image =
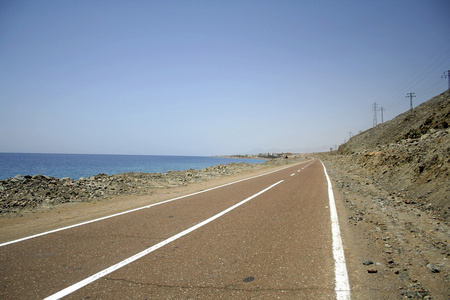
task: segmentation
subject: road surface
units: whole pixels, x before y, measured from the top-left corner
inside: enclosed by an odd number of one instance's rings
[[[272,173],[229,184],[116,216],[18,241],[2,244],[0,248],[0,299],[163,299],[349,299],[348,287],[340,283],[339,274],[347,271],[337,268],[338,261],[330,216],[330,202],[326,174],[320,161],[313,160],[284,168]]]

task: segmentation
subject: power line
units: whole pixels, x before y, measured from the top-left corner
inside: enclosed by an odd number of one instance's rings
[[[426,88],[421,90],[421,92],[426,93],[432,91],[434,91],[434,94],[438,94],[442,92],[441,88],[440,88],[442,84],[442,81],[437,82],[437,81],[432,85],[430,85]]]
[[[448,59],[450,52],[450,39],[445,39],[431,52],[421,71],[417,73],[412,79],[406,82],[397,90],[383,97],[383,106],[386,107],[392,111],[403,105],[403,101],[398,101],[401,99],[401,95],[409,89],[413,88],[418,92],[425,97],[431,94],[438,94],[444,91],[439,86],[443,82],[435,77],[437,72],[444,65],[449,63]],[[447,73],[445,78],[449,78],[450,83],[450,74]]]

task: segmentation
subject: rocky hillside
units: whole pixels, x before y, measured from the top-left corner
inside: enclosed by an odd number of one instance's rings
[[[385,123],[379,125],[352,138],[335,153],[324,153],[320,154],[329,172],[335,191],[343,206],[341,213],[342,222],[352,226],[344,226],[344,232],[348,230],[346,240],[350,266],[354,273],[350,273],[352,288],[352,299],[386,299],[375,295],[376,285],[379,280],[381,289],[390,291],[391,295],[390,299],[450,299],[450,268],[447,261],[450,256],[449,238],[450,234],[450,127],[450,90]],[[375,263],[364,270],[368,258]]]
[[[414,108],[412,111],[408,111],[391,120],[369,129],[364,132],[353,137],[346,143],[340,146],[338,152],[341,154],[350,154],[374,148],[379,145],[387,145],[393,143],[398,143],[404,140],[411,139],[419,139],[424,135],[437,131],[445,131],[449,128],[450,118],[450,91],[446,91]]]
[[[398,116],[392,120],[379,125],[351,138],[348,142],[339,147],[338,154],[343,155],[345,160],[351,161],[357,169],[367,172],[380,184],[384,186],[394,194],[398,194],[426,210],[433,210],[438,218],[448,221],[450,216],[450,130],[449,126],[450,120],[450,91],[446,91],[413,109]]]

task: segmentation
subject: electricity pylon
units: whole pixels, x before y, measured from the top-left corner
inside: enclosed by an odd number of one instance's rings
[[[444,72],[444,75],[441,76],[441,78],[448,78],[448,90],[450,90],[450,70],[446,71],[448,72]]]
[[[372,105],[372,109],[374,113],[373,118],[373,127],[377,126],[377,117],[378,105],[376,102]]]
[[[410,100],[410,110],[413,110],[413,105],[412,98],[417,96],[414,94],[416,93],[410,93],[412,92],[406,94],[408,95],[406,97],[408,98],[409,96]]]

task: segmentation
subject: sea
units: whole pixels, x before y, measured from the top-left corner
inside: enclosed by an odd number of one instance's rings
[[[44,175],[59,178],[69,177],[76,180],[82,177],[88,177],[102,173],[111,175],[128,172],[159,173],[165,173],[169,171],[178,171],[192,169],[199,170],[211,166],[222,164],[247,162],[248,163],[261,163],[265,160],[255,159],[237,159],[221,157],[193,156],[171,156],[149,155],[113,155],[91,154],[61,154],[7,153],[0,153],[0,180],[14,177],[17,175]]]

